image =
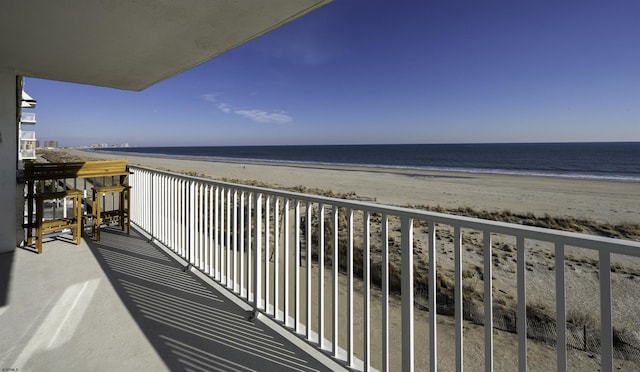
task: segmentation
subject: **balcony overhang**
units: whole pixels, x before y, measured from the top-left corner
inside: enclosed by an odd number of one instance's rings
[[[199,0],[177,1],[172,0],[144,1],[94,1],[72,0],[61,3],[44,0],[5,3],[0,7],[0,68],[12,69],[19,75],[38,78],[132,90],[140,90],[204,62],[303,15],[331,1],[329,0],[240,0]]]

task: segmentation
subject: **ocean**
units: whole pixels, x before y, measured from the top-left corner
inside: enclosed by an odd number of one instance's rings
[[[110,148],[108,152],[126,153],[219,161],[252,161],[305,164],[362,166],[367,167],[386,167],[408,169],[522,175],[640,182],[640,142],[619,142],[615,143],[552,143],[482,144],[436,144],[372,145],[239,146],[183,147],[144,147]]]

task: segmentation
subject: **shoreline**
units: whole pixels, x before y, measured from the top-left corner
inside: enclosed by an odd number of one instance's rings
[[[180,172],[190,172],[216,179],[257,181],[277,187],[291,188],[300,186],[311,189],[329,190],[338,193],[355,193],[359,196],[374,200],[378,203],[399,206],[422,205],[447,209],[468,208],[491,211],[508,211],[521,214],[532,213],[537,216],[546,216],[576,218],[611,224],[640,223],[640,186],[635,182],[575,179],[568,178],[418,170],[408,169],[360,167],[352,166],[327,166],[311,164],[294,164],[267,162],[221,161],[108,153],[68,149],[59,151],[82,157],[92,157],[100,159],[128,159],[130,164]]]
[[[467,175],[489,175],[523,177],[534,177],[559,179],[612,182],[640,183],[640,178],[636,178],[624,176],[614,177],[592,175],[540,173],[513,170],[513,171],[500,169],[454,168],[423,167],[417,166],[397,166],[378,164],[358,164],[340,163],[308,162],[288,160],[272,160],[244,158],[231,158],[182,155],[175,155],[156,153],[125,152],[102,150],[76,150],[91,154],[120,155],[124,157],[137,157],[158,158],[172,160],[181,160],[236,164],[254,164],[258,165],[313,169],[320,169],[343,170],[347,171],[356,170],[375,172],[396,173],[404,174],[410,172],[417,172],[415,176],[423,176],[432,173],[430,177],[440,177],[443,173],[452,178],[457,174],[466,179]]]

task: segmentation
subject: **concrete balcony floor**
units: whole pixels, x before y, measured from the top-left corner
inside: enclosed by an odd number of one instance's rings
[[[145,237],[134,230],[127,236],[118,230],[104,229],[99,243],[85,237],[79,247],[72,243],[69,234],[45,240],[42,256],[20,248],[12,254],[0,255],[0,365],[3,370],[143,370],[148,371],[171,370],[305,371],[334,369],[326,357],[309,354],[296,345],[302,343],[275,331],[271,320],[262,316],[253,321],[249,320],[251,313],[192,271],[183,271],[184,265],[167,252],[149,243]]]

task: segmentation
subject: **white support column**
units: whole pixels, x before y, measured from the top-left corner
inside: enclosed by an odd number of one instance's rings
[[[11,70],[0,69],[0,203],[3,207],[3,211],[0,215],[0,253],[11,252],[24,239],[18,232],[22,230],[22,221],[17,219],[18,215],[22,216],[23,206],[18,207],[17,196],[19,191],[16,184],[17,168],[18,134],[17,121],[17,81],[15,72]]]

